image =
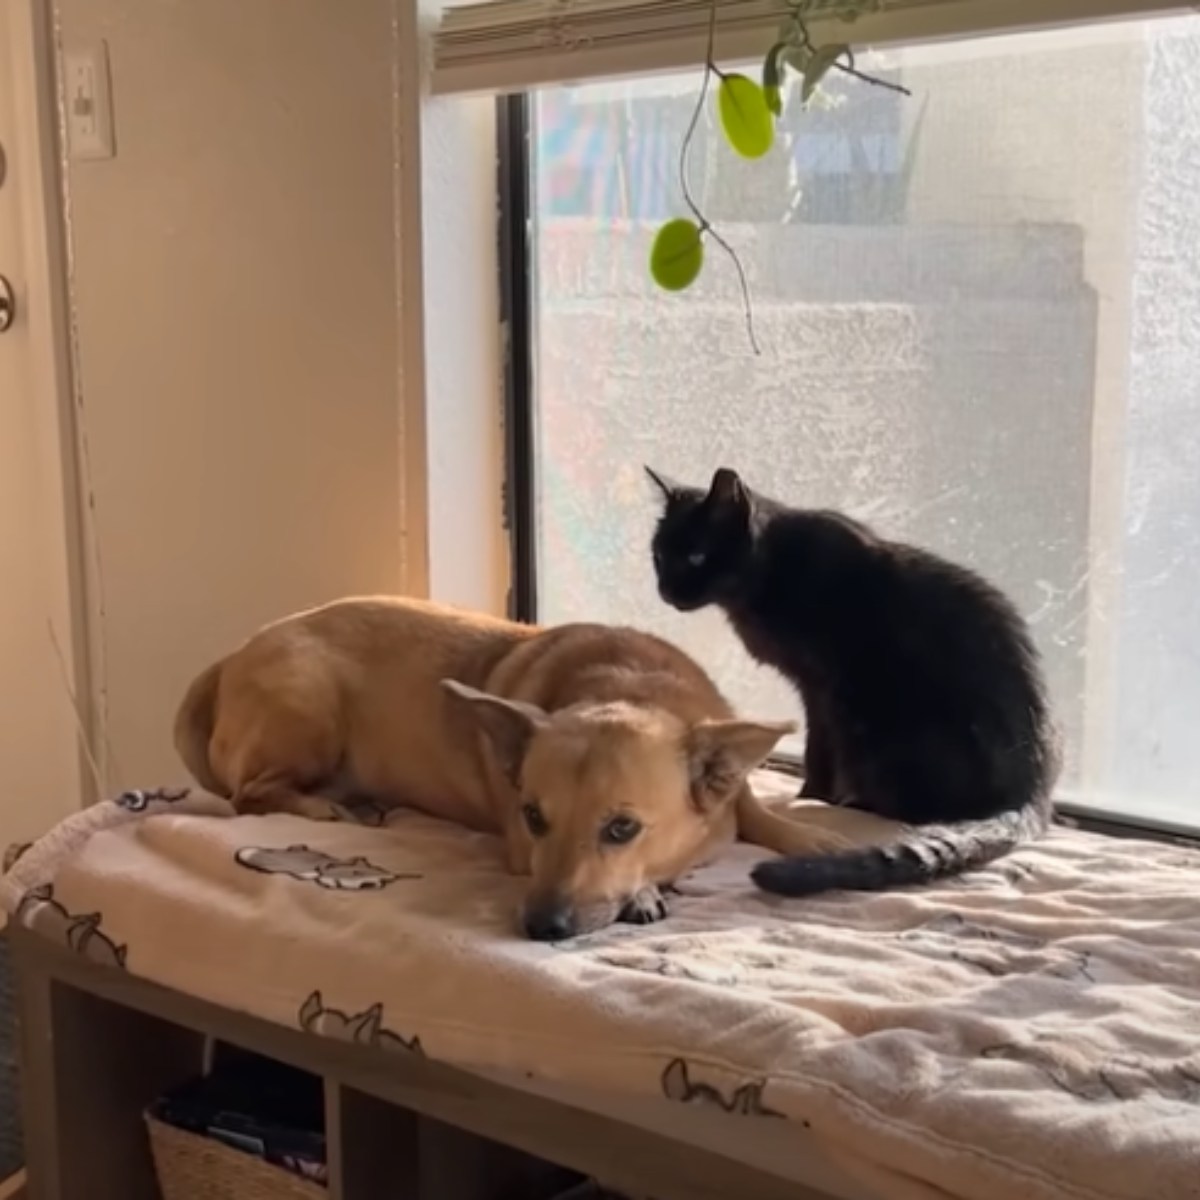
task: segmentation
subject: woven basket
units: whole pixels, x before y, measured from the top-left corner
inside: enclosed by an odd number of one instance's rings
[[[216,1140],[170,1126],[147,1113],[146,1119],[154,1163],[163,1200],[328,1200],[327,1188]]]

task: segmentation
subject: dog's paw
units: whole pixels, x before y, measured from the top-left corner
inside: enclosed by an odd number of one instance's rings
[[[629,900],[621,911],[619,918],[622,922],[645,925],[665,919],[669,914],[668,907],[659,889],[653,886],[649,886],[640,890]]]

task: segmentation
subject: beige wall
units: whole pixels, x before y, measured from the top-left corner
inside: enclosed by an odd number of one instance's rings
[[[181,0],[57,0],[64,42],[108,41],[118,152],[110,161],[74,163],[68,172],[79,366],[97,554],[90,554],[93,657],[96,679],[106,690],[108,740],[115,755],[109,785],[142,785],[180,777],[168,735],[172,712],[187,681],[205,662],[270,618],[344,593],[402,589],[404,572],[395,236],[391,1]]]

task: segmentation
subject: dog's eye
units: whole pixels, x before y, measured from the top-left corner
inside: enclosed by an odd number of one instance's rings
[[[642,831],[642,825],[636,818],[629,816],[618,816],[611,819],[601,830],[601,840],[607,844],[616,845],[626,844],[634,839]]]
[[[545,836],[549,829],[548,823],[540,807],[535,803],[525,803],[522,808],[522,817],[531,835],[539,838]]]
[[[690,566],[695,567],[703,566],[706,560],[707,556],[705,552],[701,550],[697,550],[690,552],[687,556],[687,562]]]

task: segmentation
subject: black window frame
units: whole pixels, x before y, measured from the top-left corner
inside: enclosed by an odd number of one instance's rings
[[[509,541],[510,575],[508,614],[513,620],[532,623],[537,620],[538,556],[537,552],[536,401],[534,390],[534,340],[531,175],[531,97],[526,93],[500,96],[497,100],[498,247],[501,325],[504,334],[503,407],[505,474],[503,485],[503,513]]]
[[[505,338],[502,408],[505,436],[504,519],[509,541],[510,577],[508,616],[514,620],[530,623],[538,621],[538,580],[536,408],[533,219],[530,172],[533,165],[533,134],[532,97],[528,92],[499,96],[496,103],[500,312]],[[1111,836],[1142,838],[1193,847],[1200,845],[1200,829],[1128,814],[1119,814],[1068,801],[1055,803],[1057,815],[1082,829]],[[769,766],[799,777],[803,762],[793,756],[772,756]]]

